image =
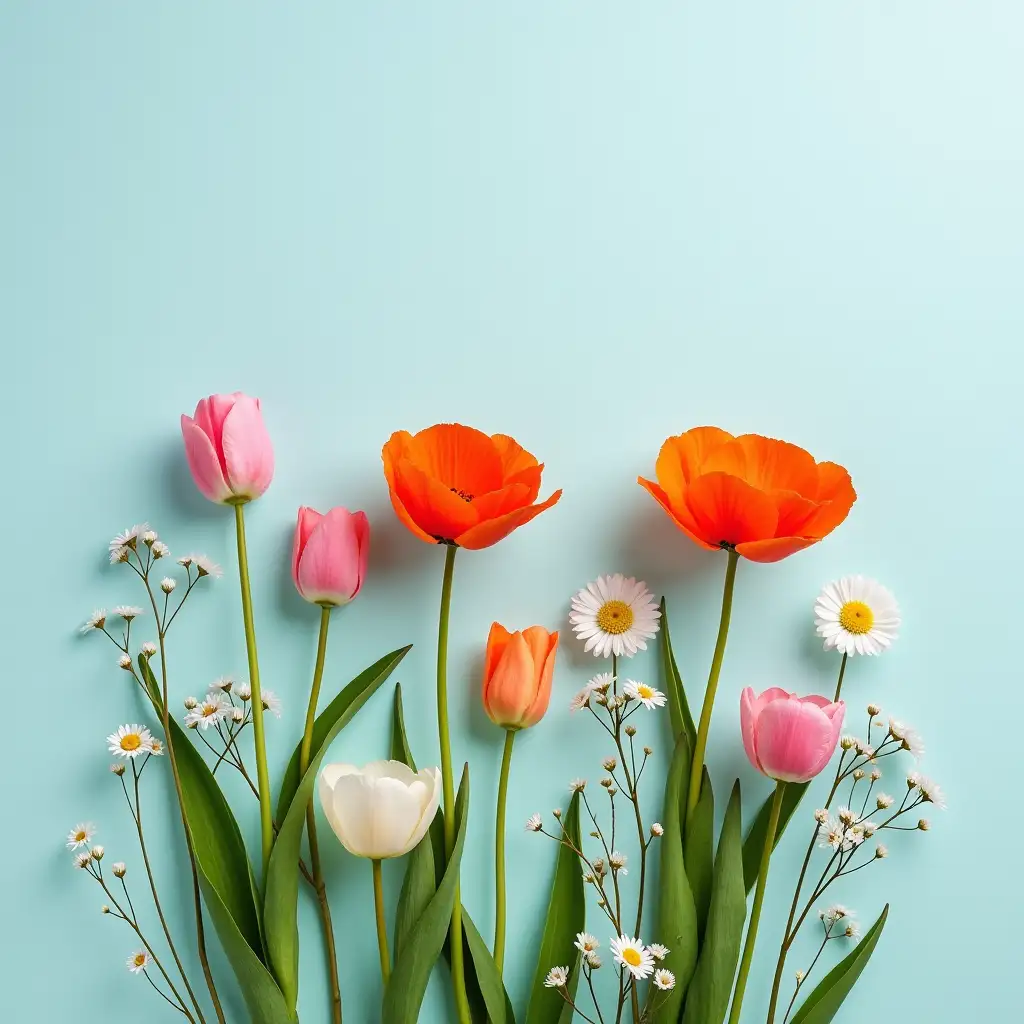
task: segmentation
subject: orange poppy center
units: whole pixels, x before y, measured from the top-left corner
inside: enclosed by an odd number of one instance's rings
[[[606,633],[615,634],[622,634],[629,630],[633,624],[634,616],[631,607],[622,600],[612,600],[604,603],[598,611],[596,619],[598,627]]]
[[[632,947],[627,947],[622,952],[622,958],[627,964],[633,967],[638,967],[643,960],[639,951]]]
[[[450,490],[468,503],[472,502],[475,496],[455,487],[450,487]]]
[[[842,628],[849,633],[859,635],[866,634],[872,628],[874,621],[873,611],[862,601],[849,601],[842,606],[839,616],[839,622]]]
[[[120,744],[121,748],[126,751],[132,751],[140,748],[142,744],[141,738],[138,734],[130,733],[121,738]]]

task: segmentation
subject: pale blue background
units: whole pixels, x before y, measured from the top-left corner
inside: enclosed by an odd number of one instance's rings
[[[903,603],[906,628],[891,656],[851,665],[846,693],[856,706],[872,699],[920,726],[930,746],[925,766],[949,790],[950,810],[842,894],[868,920],[891,898],[892,918],[874,962],[839,1019],[1004,1020],[1016,1005],[1022,899],[1015,880],[1021,834],[1014,798],[1020,711],[1020,423],[1024,8],[1013,0],[811,0],[783,3],[466,3],[6,2],[0,12],[1,335],[6,356],[3,627],[5,847],[0,1015],[9,1022],[173,1018],[121,965],[133,944],[121,925],[98,917],[99,893],[70,867],[62,836],[81,817],[99,821],[110,858],[139,863],[102,737],[141,711],[105,640],[79,640],[74,628],[93,607],[138,599],[129,574],[105,566],[106,540],[125,524],[149,518],[176,551],[204,549],[228,567],[227,577],[196,600],[172,645],[173,688],[180,698],[223,672],[245,673],[229,515],[196,495],[181,459],[177,417],[208,391],[241,388],[262,397],[280,463],[272,489],[249,516],[264,680],[286,699],[285,718],[269,727],[275,769],[296,741],[312,659],[316,613],[296,599],[284,567],[296,505],[365,507],[373,523],[373,558],[364,596],[338,619],[328,665],[332,688],[391,647],[417,644],[401,671],[419,757],[435,757],[432,664],[441,554],[407,535],[389,509],[378,452],[391,430],[452,418],[515,435],[547,463],[546,484],[566,488],[562,503],[497,548],[459,558],[453,619],[452,682],[456,756],[473,762],[474,799],[463,893],[486,935],[490,929],[491,816],[500,738],[477,710],[477,671],[488,623],[565,625],[570,593],[600,571],[634,572],[670,598],[682,668],[697,695],[710,659],[723,559],[694,550],[635,484],[666,435],[705,422],[784,436],[849,466],[861,496],[848,522],[824,544],[774,567],[743,565],[710,760],[721,792],[738,771],[751,807],[769,788],[746,764],[736,735],[736,694],[745,683],[829,690],[837,664],[812,638],[811,602],[823,581],[857,570],[885,580]],[[527,813],[565,802],[565,781],[594,770],[604,751],[597,732],[563,706],[596,665],[567,640],[550,717],[520,744],[510,802],[512,881],[510,992],[524,1002],[553,849],[519,830]],[[341,946],[346,1021],[371,1021],[379,997],[367,866],[332,848],[327,859]],[[776,864],[744,1020],[758,1024],[790,882],[805,841],[789,834]],[[390,692],[381,692],[332,751],[360,761],[385,753]],[[317,919],[303,899],[303,1024],[325,1021]],[[149,820],[163,871],[177,835],[164,793],[150,781]],[[446,987],[437,985],[422,1019],[446,1021]],[[640,658],[630,671],[654,677],[654,659]],[[236,791],[251,836],[255,807]],[[655,730],[661,770],[668,736]]]

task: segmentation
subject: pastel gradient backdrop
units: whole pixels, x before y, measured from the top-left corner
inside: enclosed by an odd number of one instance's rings
[[[743,564],[709,758],[721,798],[737,773],[750,809],[770,790],[746,763],[738,733],[738,692],[746,685],[829,691],[838,665],[813,637],[811,605],[822,582],[855,571],[883,579],[902,601],[906,625],[892,654],[851,664],[845,692],[854,708],[872,699],[921,728],[929,745],[925,766],[950,792],[930,835],[893,842],[890,861],[850,882],[841,897],[868,920],[891,898],[891,920],[873,962],[838,1020],[1004,1021],[1018,1004],[1021,899],[1018,812],[1021,448],[1024,8],[1013,0],[475,3],[7,2],[0,8],[0,327],[4,356],[3,810],[5,814],[0,1015],[7,1022],[173,1020],[122,964],[134,945],[121,924],[99,918],[100,893],[71,867],[62,837],[82,817],[97,821],[110,858],[140,864],[102,737],[143,713],[106,640],[75,634],[90,609],[138,599],[130,573],[106,566],[106,541],[122,526],[148,518],[176,551],[207,550],[228,572],[191,604],[171,647],[172,688],[179,700],[224,672],[246,673],[230,514],[199,497],[185,469],[177,418],[207,392],[239,388],[261,396],[279,460],[275,482],[248,516],[264,681],[285,699],[284,719],[268,724],[273,769],[279,770],[299,733],[314,652],[316,613],[293,593],[286,562],[297,505],[363,507],[374,526],[369,580],[357,602],[336,617],[325,687],[334,690],[387,649],[416,644],[399,673],[419,759],[435,758],[433,663],[442,553],[408,536],[389,507],[378,452],[391,431],[451,419],[514,434],[547,463],[546,483],[566,489],[561,503],[500,546],[459,557],[453,610],[451,680],[455,757],[472,761],[474,791],[463,898],[487,935],[491,925],[492,812],[501,738],[478,708],[479,667],[490,621],[565,629],[570,593],[603,570],[635,573],[668,597],[681,666],[696,703],[710,662],[724,560],[693,548],[637,485],[665,436],[701,422],[786,437],[850,467],[861,497],[847,523],[821,545],[774,566]],[[568,778],[599,773],[600,733],[564,709],[570,694],[598,667],[565,633],[550,716],[518,744],[510,800],[510,992],[524,1003],[554,848],[520,830],[526,814],[565,803]],[[379,992],[368,865],[327,846],[347,1022],[373,1021]],[[807,832],[788,833],[774,865],[743,1021],[762,1021],[774,950]],[[331,756],[363,762],[386,752],[390,687],[340,737]],[[162,876],[180,865],[175,821],[158,769],[149,780],[145,811]],[[317,917],[303,897],[303,1024],[326,1022]],[[165,888],[179,932],[190,918],[180,870]],[[421,1019],[450,1020],[440,971]],[[659,774],[667,763],[667,719],[649,723]],[[255,851],[256,803],[231,784]],[[639,657],[628,672],[656,679],[656,659]],[[244,1018],[226,980],[232,1023]]]

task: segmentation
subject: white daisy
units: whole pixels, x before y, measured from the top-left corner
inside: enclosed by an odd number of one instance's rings
[[[273,690],[263,689],[261,692],[263,710],[268,711],[278,718],[281,718],[281,701]]]
[[[598,970],[602,965],[602,961],[600,955],[595,951],[587,951],[584,955],[587,964],[591,970]]]
[[[145,544],[151,548],[158,539],[158,533],[151,529],[142,534],[142,538]]]
[[[858,820],[858,816],[849,807],[842,807],[837,811],[836,816],[843,825],[848,826],[852,825]]]
[[[154,656],[157,652],[157,646],[154,642],[148,641],[142,644],[141,648],[141,652],[145,657],[150,658]]]
[[[924,741],[919,732],[911,726],[898,720],[889,718],[889,735],[902,744],[902,748],[910,752],[914,758],[919,760],[925,751]]]
[[[888,847],[880,843],[876,845],[874,857],[878,859],[885,859],[888,855]]]
[[[88,633],[94,630],[102,630],[105,624],[107,614],[105,609],[98,609],[93,611],[92,615],[80,628],[80,632],[84,634]]]
[[[248,701],[251,697],[251,688],[250,684],[243,682],[233,684],[233,694],[243,701]]]
[[[575,946],[578,950],[584,953],[591,952],[599,948],[600,944],[596,937],[588,933],[581,932],[576,934]]]
[[[568,967],[556,967],[550,969],[545,978],[544,983],[545,987],[554,988],[562,988],[566,986],[568,978]]]
[[[846,938],[856,938],[860,936],[860,927],[857,921],[849,921],[847,924],[843,934]]]
[[[118,549],[135,547],[138,539],[144,534],[149,531],[149,526],[146,522],[141,524],[137,524],[116,535],[109,543],[109,550],[113,552]]]
[[[231,714],[232,721],[237,724],[241,724],[245,719],[245,713],[241,707],[234,707]]]
[[[152,544],[151,548],[154,558],[157,559],[168,556],[170,553],[168,546],[164,543],[160,541],[157,541]]]
[[[118,664],[122,670],[131,671],[133,667],[133,663],[131,657],[126,652],[119,657]]]
[[[929,777],[916,773],[916,784],[926,802],[933,803],[937,809],[946,809],[946,800],[945,795],[940,786],[933,780]]]
[[[588,686],[576,693],[569,704],[569,710],[573,712],[580,710],[588,706],[593,693],[589,687]]]
[[[137,724],[127,724],[119,727],[117,731],[107,737],[108,748],[111,753],[126,759],[132,759],[149,753],[153,737],[148,728]]]
[[[123,776],[126,771],[126,765],[122,762],[111,763],[109,767],[110,771],[117,776]]]
[[[838,818],[830,818],[820,825],[818,831],[820,848],[831,848],[836,851],[845,847],[845,828]]]
[[[219,578],[223,576],[223,570],[220,566],[205,555],[194,556],[194,563],[198,571],[199,577],[210,576],[214,578]]]
[[[230,692],[234,683],[232,676],[222,676],[210,684],[210,690],[217,690],[223,692]]]
[[[587,689],[601,693],[605,693],[612,687],[617,677],[611,673],[599,673],[590,679],[587,684]]]
[[[177,582],[173,577],[165,577],[160,582],[160,588],[165,594],[169,595],[176,588]]]
[[[891,646],[897,636],[901,620],[898,606],[892,594],[884,587],[875,581],[860,575],[854,575],[826,585],[817,599],[814,609],[817,634],[823,638],[825,650],[835,649],[846,655],[878,655]]]
[[[534,813],[528,818],[525,824],[525,830],[532,832],[540,832],[543,826],[543,821],[541,815],[537,813]]]
[[[647,948],[656,961],[663,961],[668,955],[670,951],[668,948],[661,944],[657,943],[652,943]]]
[[[90,849],[90,856],[96,861],[102,860],[105,854],[105,848],[101,845],[96,845]]]
[[[92,858],[88,852],[83,852],[76,855],[73,862],[76,868],[84,870],[90,865]]]
[[[109,559],[111,564],[116,564],[127,561],[130,550],[127,546],[113,549],[110,552]]]
[[[232,707],[230,703],[219,691],[211,690],[201,702],[197,702],[195,706],[187,712],[184,719],[186,724],[193,727],[198,727],[204,730],[219,723],[231,715]]]
[[[580,777],[570,781],[570,792],[580,792],[584,790],[588,781]]]
[[[819,912],[819,918],[826,923],[833,923],[838,920],[851,918],[854,916],[853,912],[843,905],[839,904],[835,904],[823,911]]]
[[[165,748],[162,741],[154,737],[150,737],[149,754],[156,756],[163,756]]]
[[[144,950],[139,950],[127,959],[126,964],[131,973],[136,974],[144,972],[150,965],[152,959],[149,953]]]
[[[143,614],[144,609],[137,606],[119,605],[113,609],[112,614],[120,617],[126,621],[130,621],[138,616]]]
[[[609,856],[608,861],[611,868],[619,874],[624,876],[629,873],[626,868],[627,860],[627,856],[621,852],[613,850]]]
[[[644,683],[631,680],[627,680],[624,689],[625,696],[641,702],[645,708],[652,710],[665,705],[667,698],[664,693]]]
[[[876,806],[878,810],[884,810],[892,806],[894,799],[890,794],[880,793],[876,797]]]
[[[95,834],[96,830],[95,826],[89,822],[83,822],[76,825],[69,833],[67,837],[67,848],[70,850],[76,850],[89,844]]]
[[[569,620],[579,638],[585,641],[585,651],[592,651],[596,657],[623,656],[632,657],[639,650],[646,650],[646,640],[655,637],[659,627],[660,610],[645,584],[619,574],[600,576],[577,593],[572,602],[572,609]]]
[[[662,991],[671,991],[675,986],[676,979],[673,973],[666,969],[659,969],[654,972],[653,981],[656,988]]]
[[[636,979],[645,979],[650,976],[654,969],[654,959],[652,955],[643,945],[639,939],[622,935],[610,940],[610,946],[615,962],[627,970]]]
[[[116,878],[123,878],[126,874],[127,869],[124,862],[115,862],[112,866],[112,872]]]
[[[187,568],[193,564],[198,556],[191,554],[187,554],[183,556],[181,556],[177,559],[177,563]]]

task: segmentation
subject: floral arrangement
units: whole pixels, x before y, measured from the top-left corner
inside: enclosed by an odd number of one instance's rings
[[[140,722],[120,725],[106,739],[137,835],[142,871],[108,861],[91,823],[76,824],[67,837],[77,867],[104,891],[103,913],[126,925],[138,946],[126,962],[177,1013],[193,1024],[227,1020],[207,949],[213,928],[255,1024],[296,1024],[299,994],[297,905],[303,888],[317,903],[330,991],[303,995],[304,1020],[343,1021],[336,935],[321,854],[323,819],[350,855],[368,860],[376,913],[384,1024],[416,1022],[431,972],[446,971],[457,1022],[555,1024],[575,1019],[597,1024],[736,1024],[740,1022],[774,847],[790,823],[809,837],[777,959],[766,1024],[824,1024],[832,1020],[882,938],[888,903],[863,933],[855,913],[831,900],[843,878],[886,860],[890,835],[929,830],[924,805],[945,806],[940,788],[902,760],[920,760],[924,748],[917,732],[868,703],[862,735],[845,732],[844,680],[850,659],[884,653],[897,638],[901,614],[890,592],[856,575],[826,585],[814,605],[814,627],[839,664],[831,696],[745,688],[726,699],[739,700],[742,748],[770,785],[757,815],[743,826],[739,781],[733,784],[716,837],[713,787],[704,759],[722,674],[739,563],[778,561],[824,539],[845,520],[856,498],[848,471],[783,441],[702,426],[666,440],[656,461],[656,480],[638,480],[693,543],[722,554],[725,566],[720,624],[699,712],[694,717],[674,658],[665,609],[636,578],[602,575],[571,598],[571,632],[604,667],[561,708],[595,723],[607,748],[595,783],[573,779],[565,808],[530,816],[525,829],[554,842],[551,890],[528,1006],[514,1008],[503,983],[506,942],[506,804],[516,737],[548,715],[560,634],[537,624],[512,631],[495,622],[486,641],[481,698],[488,717],[504,734],[498,791],[476,802],[495,807],[494,936],[486,942],[460,898],[459,873],[470,809],[470,765],[455,770],[448,714],[447,635],[457,553],[489,548],[558,502],[560,490],[539,503],[543,466],[513,439],[450,423],[393,435],[382,448],[384,474],[396,516],[418,539],[443,549],[437,655],[438,766],[418,768],[405,731],[401,687],[394,687],[392,748],[367,766],[322,763],[333,740],[398,667],[409,647],[386,653],[323,705],[320,694],[332,615],[358,596],[366,579],[370,526],[362,511],[298,509],[290,571],[300,597],[319,609],[315,662],[304,727],[286,767],[272,783],[264,728],[281,709],[278,696],[261,685],[246,540],[245,509],[272,483],[274,452],[257,400],[237,393],[206,398],[181,423],[187,464],[202,495],[233,510],[248,680],[220,677],[201,698],[175,690],[168,673],[170,633],[189,600],[224,574],[206,555],[175,556],[146,523],[115,536],[109,557],[138,590],[140,603],[92,613],[82,632],[102,634],[117,648],[119,669],[139,692]],[[181,823],[181,853],[191,875],[191,935],[171,933],[141,823],[144,777],[169,774]],[[217,776],[237,770],[258,802],[261,846],[251,857]],[[381,862],[407,858],[395,919],[386,919]],[[635,669],[652,641],[660,649],[660,690]],[[790,957],[801,930],[817,930],[816,952],[795,970]],[[645,821],[640,784],[662,793],[660,821]],[[190,977],[178,947],[194,941],[203,978]],[[804,794],[826,768],[833,779],[813,810]],[[671,755],[660,759],[655,749],[670,735]]]

